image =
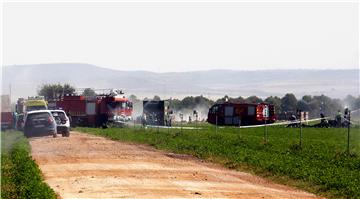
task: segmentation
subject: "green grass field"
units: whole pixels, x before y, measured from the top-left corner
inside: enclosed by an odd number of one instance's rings
[[[27,139],[23,135],[23,133],[15,131],[6,131],[1,133],[1,198],[7,199],[16,198],[42,198],[46,199],[51,198],[56,198],[55,192],[44,182],[39,169],[35,162],[32,159],[29,153],[30,151],[30,147]]]
[[[161,129],[153,128],[144,129],[139,127],[133,128],[111,128],[107,129],[89,128],[77,128],[76,130],[106,137],[116,140],[138,143],[148,144],[160,149],[178,153],[190,154],[200,158],[221,164],[229,168],[245,171],[268,178],[277,182],[297,187],[323,196],[337,198],[360,198],[360,128],[351,128],[350,154],[347,153],[347,129],[341,128],[318,129],[314,128],[303,128],[302,137],[302,146],[299,145],[300,132],[299,128],[268,127],[268,142],[264,143],[264,127],[243,129],[228,127],[220,128],[216,131],[214,126],[199,123],[200,130]]]

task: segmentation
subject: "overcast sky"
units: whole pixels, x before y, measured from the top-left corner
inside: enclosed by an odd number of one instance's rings
[[[85,63],[122,70],[145,70],[159,72],[219,69],[251,70],[258,69],[287,69],[291,68],[320,69],[359,68],[359,12],[357,3],[227,3],[214,3],[198,2],[196,3],[5,3],[3,9],[3,65],[74,62]]]

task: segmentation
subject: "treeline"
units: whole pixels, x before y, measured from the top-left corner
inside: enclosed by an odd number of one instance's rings
[[[297,98],[294,94],[290,93],[286,93],[283,97],[273,96],[268,97],[264,99],[256,96],[250,96],[246,98],[242,97],[230,97],[226,95],[223,97],[214,101],[201,95],[199,96],[189,96],[182,99],[171,99],[170,107],[174,110],[195,109],[198,107],[211,107],[213,104],[227,101],[237,103],[261,103],[263,102],[273,104],[277,115],[283,115],[286,113],[293,113],[298,110],[307,111],[309,112],[310,117],[319,117],[321,112],[327,116],[334,116],[338,110],[342,111],[346,107],[350,108],[350,110],[355,110],[360,109],[360,96],[356,97],[349,95],[343,99],[336,99],[323,95],[317,95],[313,96],[309,95],[306,95],[301,98]],[[135,103],[141,103],[141,100],[134,95],[132,95],[128,98]],[[160,96],[155,96],[151,99],[156,100],[161,100]]]
[[[63,85],[59,83],[55,84],[45,84],[41,85],[37,92],[39,96],[44,96],[45,100],[55,100],[60,98],[66,95],[70,94],[74,94],[77,92],[76,91],[75,87],[68,84],[65,84]],[[95,96],[96,94],[95,90],[91,88],[86,88],[82,90],[81,94],[87,96]]]
[[[58,99],[65,95],[70,94],[74,94],[75,92],[75,87],[72,86],[68,84],[60,85],[62,84],[59,83],[55,84],[45,84],[41,85],[37,92],[39,94],[37,95],[44,96],[45,98],[45,100],[51,100]]]
[[[240,96],[238,97],[230,97],[226,95],[220,99],[214,100],[205,97],[201,95],[199,96],[189,96],[182,99],[171,99],[170,108],[174,110],[194,110],[200,108],[207,109],[216,103],[228,101],[228,102],[251,103],[259,103],[266,102],[274,105],[276,114],[280,116],[286,113],[296,112],[296,110],[308,111],[311,117],[318,117],[322,113],[328,116],[334,116],[338,110],[342,110],[346,107],[350,108],[350,110],[355,110],[360,109],[360,96],[355,97],[350,95],[347,96],[343,99],[334,99],[324,95],[320,95],[316,96],[306,95],[298,99],[293,93],[288,93],[283,96],[284,97],[272,96],[263,99],[257,96],[250,96],[246,98]],[[45,99],[49,100],[58,98],[66,94],[71,94],[75,93],[75,88],[67,83],[63,85],[59,84],[44,84],[39,88],[38,93],[40,95],[45,96]],[[138,99],[135,95],[130,95],[129,98],[137,107],[142,106],[142,99]],[[84,95],[91,96],[95,95],[95,90],[88,88],[81,93]],[[150,99],[156,100],[162,100],[159,96],[156,95]]]

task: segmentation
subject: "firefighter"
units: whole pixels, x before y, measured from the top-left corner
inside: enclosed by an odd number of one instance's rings
[[[297,127],[298,124],[296,122],[297,118],[295,114],[293,113],[290,117],[289,119],[290,123],[286,126],[289,127]]]
[[[72,118],[69,111],[65,114],[68,116],[70,124],[72,123]]]
[[[18,117],[16,112],[13,112],[12,114],[13,118],[12,123],[13,127],[12,125],[13,129],[16,129],[17,120],[17,116]]]
[[[325,115],[322,113],[320,113],[320,117],[321,119],[320,123],[320,127],[327,127],[328,128],[329,127],[329,123],[328,122],[325,118]]]
[[[172,126],[172,122],[173,114],[174,114],[173,110],[170,110],[168,114],[168,126],[171,127]]]
[[[141,118],[142,120],[142,126],[145,127],[146,127],[147,120],[146,122],[147,118],[145,113],[144,113]]]
[[[322,113],[320,113],[321,123],[324,123],[325,119],[325,115]]]
[[[340,110],[338,110],[338,112],[335,117],[336,125],[337,127],[341,127],[342,114]]]
[[[292,114],[289,119],[291,121],[295,121],[297,119],[295,114]]]
[[[172,116],[170,114],[169,119],[169,124],[168,122],[170,128],[172,125]]]
[[[348,108],[345,108],[344,113],[344,126],[348,127],[346,126],[350,125],[350,112]]]

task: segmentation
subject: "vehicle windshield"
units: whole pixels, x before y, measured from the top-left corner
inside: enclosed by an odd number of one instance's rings
[[[45,113],[34,113],[30,114],[27,116],[27,120],[34,120],[38,119],[47,118],[49,117],[49,113],[43,112]]]
[[[127,107],[127,103],[125,102],[112,102],[108,104],[109,109],[114,110],[121,110],[126,108]]]
[[[27,112],[31,111],[40,110],[46,110],[47,108],[48,107],[41,105],[43,106],[27,106],[26,109]]]
[[[214,106],[210,109],[210,113],[215,114],[218,112],[218,106]]]
[[[58,112],[54,111],[53,113],[52,111],[52,115],[55,117],[56,117],[60,118],[62,121],[67,119],[66,118],[66,117],[64,113],[62,112]]]

